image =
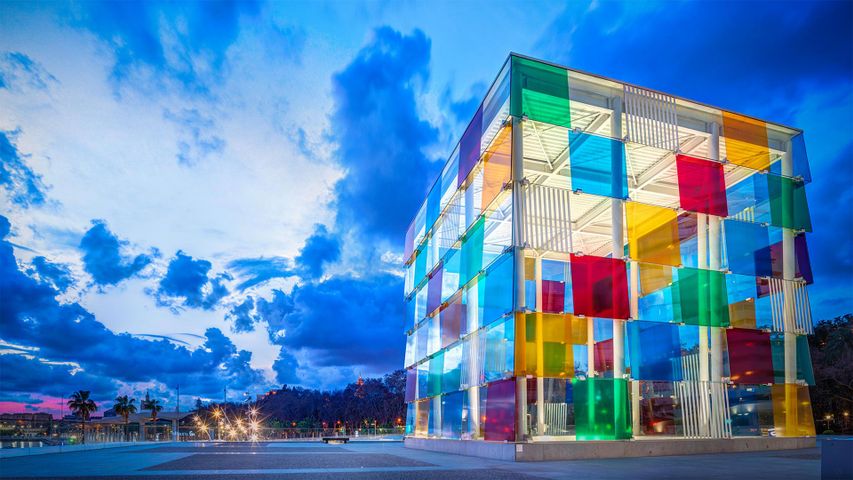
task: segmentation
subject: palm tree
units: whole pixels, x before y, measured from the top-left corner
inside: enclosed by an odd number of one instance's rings
[[[146,393],[146,397],[142,400],[141,405],[142,410],[150,410],[152,420],[156,422],[157,418],[157,414],[164,408],[160,405],[159,400],[155,399],[151,399],[147,391]]]
[[[113,409],[116,413],[124,418],[125,424],[124,432],[125,434],[125,441],[128,441],[128,431],[129,415],[137,412],[137,408],[135,404],[136,400],[135,398],[130,398],[126,395],[122,396],[117,396],[115,399],[115,403]]]
[[[83,433],[82,436],[82,443],[85,443],[85,423],[89,418],[91,414],[97,410],[97,404],[90,398],[90,391],[79,390],[81,391],[74,392],[67,403],[69,408],[73,414],[79,416],[81,419]]]

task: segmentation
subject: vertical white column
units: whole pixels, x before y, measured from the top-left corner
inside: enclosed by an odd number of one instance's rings
[[[544,387],[544,372],[543,327],[541,315],[537,315],[536,326],[537,369],[536,382],[536,411],[537,433],[540,436],[545,434]],[[536,289],[535,308],[537,312],[543,312],[542,271],[542,258],[538,254],[535,259],[535,287]]]
[[[700,407],[699,411],[700,417],[700,435],[707,437],[710,433],[709,359],[709,351],[708,326],[699,325],[698,329],[699,335],[699,375]],[[707,250],[707,214],[697,213],[697,240],[698,246],[697,267],[701,269],[707,269],[708,265]],[[708,308],[707,302],[700,301],[699,308],[700,319],[704,316],[708,316],[709,312],[702,311],[703,307]],[[700,296],[706,294],[708,292],[700,292]]]
[[[512,176],[513,216],[512,220],[513,234],[515,282],[514,311],[521,312],[526,304],[525,295],[524,250],[525,243],[524,234],[524,223],[525,219],[523,183],[523,118],[512,116]],[[522,376],[516,376],[516,410],[517,414],[516,431],[516,439],[521,442],[527,438],[527,405],[526,378]]]
[[[783,242],[782,248],[783,262],[783,296],[784,348],[785,384],[795,384],[797,379],[796,354],[796,342],[793,293],[787,282],[794,280],[796,272],[794,239],[796,234],[792,229],[782,228]],[[786,151],[782,157],[781,172],[783,176],[793,177],[793,169],[792,146],[789,140],[786,145]],[[783,217],[789,216],[791,213],[793,198],[782,198]],[[788,401],[787,405],[795,404]],[[781,189],[784,194],[785,189]]]
[[[612,258],[619,259],[624,258],[623,205],[623,199],[614,197],[611,201],[612,231]],[[613,348],[614,378],[622,378],[624,374],[624,319],[613,319]],[[611,99],[612,112],[611,119],[611,133],[613,137],[622,141],[622,98],[614,95]],[[612,151],[612,184],[614,193],[621,191],[623,181],[620,174],[622,162],[621,151]]]

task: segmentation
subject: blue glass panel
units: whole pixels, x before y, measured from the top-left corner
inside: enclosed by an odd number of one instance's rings
[[[427,361],[422,363],[417,366],[417,398],[423,398],[427,397],[428,390],[429,374],[429,361]]]
[[[483,332],[484,359],[483,364],[483,382],[489,382],[501,379],[512,374],[514,367],[514,330],[515,320],[512,316],[503,321],[494,323]]]
[[[627,198],[628,194],[625,153],[625,146],[623,142],[605,137],[571,131],[569,135],[569,154],[572,186],[573,191],[580,190],[585,193],[620,198]]]
[[[798,177],[806,183],[810,183],[812,181],[808,157],[804,140],[804,135],[800,133],[791,138],[793,171],[793,177]],[[777,175],[782,175],[781,167],[783,162],[781,160],[773,163],[770,168],[770,172]]]
[[[489,269],[484,279],[477,283],[484,285],[483,289],[483,321],[482,325],[486,325],[496,320],[513,309],[513,279],[514,266],[512,253],[508,252],[500,257]]]
[[[458,439],[461,438],[463,423],[463,405],[465,392],[455,392],[442,396],[442,428],[441,437],[446,438]]]
[[[427,206],[426,229],[429,230],[435,223],[438,218],[441,211],[441,186],[439,182],[436,182],[432,187],[427,198]]]
[[[629,354],[632,378],[638,380],[682,381],[681,358],[681,350],[678,325],[665,323],[653,322],[633,321],[627,323]]]
[[[729,217],[738,218],[745,217],[756,223],[771,223],[768,183],[765,174],[755,173],[726,189]],[[738,171],[746,171],[739,167]]]
[[[405,435],[410,435],[414,434],[415,412],[415,404],[416,403],[412,402],[407,404],[407,412],[405,430]]]
[[[442,393],[454,392],[460,389],[462,353],[462,343],[458,344],[444,352],[444,370],[442,378]]]
[[[772,275],[772,264],[768,231],[766,227],[758,224],[725,219],[724,224],[726,249],[728,261],[728,269],[732,272],[737,274],[763,277]]]

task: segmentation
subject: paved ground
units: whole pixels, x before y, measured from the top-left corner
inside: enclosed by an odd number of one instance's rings
[[[561,478],[582,479],[727,479],[735,477],[752,480],[785,478],[819,479],[820,455],[818,448],[800,450],[734,454],[526,463],[516,463],[407,449],[400,442],[359,442],[338,446],[315,443],[282,443],[256,444],[172,444],[124,446],[106,449],[24,456],[0,459],[0,478],[77,478],[155,480],[176,479],[199,480],[203,477],[219,480],[300,479],[448,479],[484,480]]]

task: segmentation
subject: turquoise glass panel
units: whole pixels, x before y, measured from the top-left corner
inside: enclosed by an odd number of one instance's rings
[[[464,286],[479,273],[482,268],[483,256],[484,228],[485,219],[482,216],[467,233],[462,243],[462,274],[460,278],[460,286]]]
[[[482,300],[483,312],[482,325],[487,325],[511,311],[513,307],[513,295],[514,265],[512,252],[508,252],[495,261],[488,270],[484,279],[479,282],[478,286],[483,285],[484,294]]]
[[[444,367],[444,353],[442,352],[432,357],[429,362],[429,373],[428,396],[433,396],[441,393],[442,382],[442,378]]]
[[[606,137],[569,131],[569,155],[572,190],[581,190],[585,193],[624,199],[628,197],[628,186],[626,168],[625,146],[623,142]]]

